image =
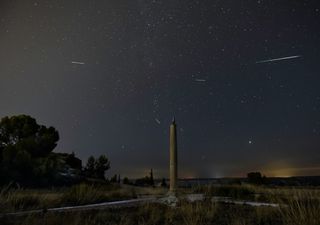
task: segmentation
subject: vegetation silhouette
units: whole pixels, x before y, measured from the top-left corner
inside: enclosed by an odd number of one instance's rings
[[[2,118],[0,122],[0,169],[1,183],[6,183],[12,180],[25,184],[32,184],[36,180],[46,177],[46,180],[54,178],[55,173],[54,172],[58,167],[57,155],[50,154],[56,146],[59,139],[58,131],[53,127],[48,127],[38,124],[35,119],[27,115],[17,115],[19,116],[6,117]]]
[[[105,155],[101,155],[96,160],[93,156],[89,157],[86,167],[83,169],[81,160],[75,156],[74,151],[70,154],[66,153],[57,153],[53,152],[59,140],[59,132],[53,127],[48,127],[38,124],[36,120],[28,115],[16,115],[18,116],[5,117],[1,119],[0,124],[0,185],[11,183],[16,183],[23,186],[33,186],[38,187],[42,186],[65,185],[77,183],[86,180],[87,177],[105,180],[105,171],[110,168],[110,163],[108,159]]]
[[[110,169],[110,163],[108,159],[105,155],[102,155],[98,157],[100,158],[95,159],[94,156],[90,156],[88,159],[86,166],[84,170],[86,176],[88,177],[102,179],[104,180],[105,178],[105,171],[109,169]]]
[[[267,184],[267,180],[266,176],[261,176],[263,175],[259,172],[251,172],[247,174],[247,177],[248,183],[254,184],[258,185]]]

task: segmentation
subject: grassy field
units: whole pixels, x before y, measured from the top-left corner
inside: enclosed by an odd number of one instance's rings
[[[15,212],[24,210],[41,209],[66,206],[80,205],[103,202],[137,198],[140,193],[138,188],[130,187],[121,188],[117,185],[106,185],[81,184],[70,187],[37,190],[33,189],[12,188],[10,185],[1,189],[0,194],[0,213]]]
[[[0,225],[23,224],[27,225],[36,224],[66,224],[70,225],[91,224],[139,224],[144,225],[170,224],[203,225],[207,224],[220,225],[309,225],[320,225],[320,189],[314,188],[288,188],[284,187],[278,188],[232,185],[224,186],[201,186],[190,189],[182,189],[179,194],[181,197],[186,193],[204,193],[206,197],[204,201],[191,203],[185,200],[181,200],[176,208],[161,204],[151,203],[128,208],[112,208],[101,210],[94,210],[77,212],[59,213],[54,213],[50,212],[25,216],[13,217],[4,217],[0,218]],[[163,194],[168,190],[161,188],[142,188],[127,186],[123,187],[115,186],[95,186],[86,184],[82,184],[68,188],[45,190],[34,190],[12,189],[9,187],[3,188],[0,193],[0,205],[1,213],[6,212],[11,212],[29,209],[42,209],[57,206],[75,205],[123,199],[129,199],[138,197],[142,195],[159,195]],[[280,208],[264,207],[255,207],[211,202],[212,196],[220,196],[229,197],[236,199],[267,202],[280,204]]]

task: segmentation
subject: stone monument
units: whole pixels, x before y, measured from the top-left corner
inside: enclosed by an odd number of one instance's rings
[[[175,193],[177,189],[177,179],[178,175],[177,166],[177,136],[175,119],[174,117],[170,126],[170,191],[171,193]]]

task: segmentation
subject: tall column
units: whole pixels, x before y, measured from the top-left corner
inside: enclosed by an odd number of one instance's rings
[[[176,125],[175,120],[174,118],[170,126],[170,192],[175,192],[177,188],[177,142]]]

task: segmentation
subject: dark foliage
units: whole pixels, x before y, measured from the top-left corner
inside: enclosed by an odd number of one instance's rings
[[[96,159],[92,156],[89,157],[85,168],[85,175],[88,177],[101,179],[105,179],[105,170],[106,172],[109,168],[110,170],[110,163],[108,159],[105,155],[98,156],[100,157]]]
[[[70,178],[75,179],[75,174],[80,175],[81,167],[81,160],[76,158],[74,154],[58,153],[52,152],[56,146],[59,139],[58,131],[52,127],[48,127],[38,124],[35,119],[27,115],[17,115],[19,116],[5,117],[0,120],[0,184],[5,184],[11,182],[26,186],[45,186],[59,184],[65,184],[70,182]]]
[[[166,179],[164,178],[162,178],[161,185],[161,187],[167,187],[168,186],[166,182]]]
[[[251,172],[247,174],[248,182],[254,184],[266,184],[267,180],[265,176],[262,176],[260,172]]]
[[[59,135],[55,128],[51,127],[48,128],[42,125],[37,124],[35,119],[26,115],[18,115],[20,116],[5,117],[1,119],[0,124],[0,165],[1,183],[6,183],[12,181],[18,182],[24,184],[30,184],[34,182],[34,179],[44,176],[47,176],[50,180],[52,177],[53,171],[57,165],[57,162],[54,157],[50,154],[56,146],[59,139]]]
[[[130,179],[129,181],[128,177],[124,177],[123,180],[123,184],[131,184]]]

